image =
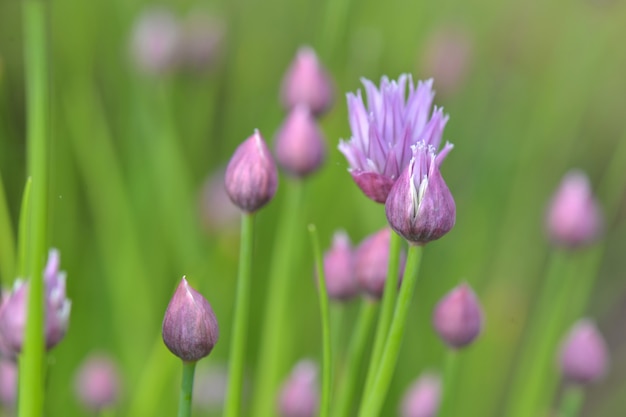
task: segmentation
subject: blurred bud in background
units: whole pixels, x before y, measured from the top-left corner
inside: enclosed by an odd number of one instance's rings
[[[354,258],[353,251],[349,237],[345,231],[339,230],[334,234],[331,248],[324,254],[324,269],[326,285],[329,298],[338,301],[346,301],[358,295],[360,289],[354,271]]]
[[[114,406],[118,402],[120,393],[120,377],[119,372],[115,363],[111,358],[103,354],[92,354],[82,363],[75,377],[75,389],[77,397],[83,406],[87,409],[96,413],[105,408]]]
[[[135,20],[130,39],[130,57],[139,72],[146,75],[163,75],[172,71],[178,63],[181,34],[180,24],[174,14],[168,9],[161,7],[153,7],[144,10]]]
[[[588,319],[583,319],[574,324],[563,343],[560,353],[560,363],[563,376],[568,381],[579,384],[587,384],[596,382],[603,378],[607,370],[608,364],[608,352],[603,338],[594,323]]]
[[[13,361],[4,359],[0,359],[0,403],[8,409],[13,409],[15,405],[17,391],[18,373],[17,364]]]
[[[212,70],[219,59],[222,49],[226,33],[226,29],[225,22],[217,16],[213,16],[205,11],[192,11],[183,23],[181,41],[180,59],[185,68],[192,71],[203,71]]]
[[[483,319],[483,315],[481,307],[477,298],[473,290],[466,282],[452,289],[435,307],[433,318],[433,326],[443,341],[452,348],[458,349],[469,345],[480,333],[482,329]]]
[[[438,374],[428,373],[424,373],[406,390],[401,405],[400,413],[401,417],[436,417],[439,408],[441,397],[441,379]]]
[[[310,360],[302,360],[296,364],[288,378],[282,386],[279,399],[279,415],[282,417],[313,417],[317,412],[319,405],[318,368],[316,364]]]

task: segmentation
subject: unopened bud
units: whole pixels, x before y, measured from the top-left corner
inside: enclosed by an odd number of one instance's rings
[[[560,354],[560,360],[561,368],[564,378],[575,383],[582,384],[594,383],[601,379],[606,373],[608,358],[608,353],[604,340],[593,322],[587,319],[583,319],[576,323],[572,328],[566,338],[562,346]]]
[[[280,392],[279,403],[279,413],[281,417],[313,417],[317,412],[319,404],[319,392],[317,378],[318,371],[316,364],[308,360],[303,360],[295,366],[287,380],[283,385]]]
[[[344,231],[339,231],[334,234],[332,246],[324,255],[324,268],[327,291],[330,298],[336,300],[347,300],[357,295],[359,291],[359,286],[354,273],[354,257],[349,237]]]
[[[437,305],[434,311],[433,324],[435,329],[444,342],[453,348],[459,349],[470,344],[480,333],[482,328],[483,316],[481,308],[474,292],[468,284],[464,283],[451,290]]]
[[[404,395],[401,408],[401,413],[402,417],[436,417],[439,408],[441,397],[441,380],[439,376],[435,374],[427,373],[420,376],[408,389]]]
[[[76,376],[75,385],[77,395],[82,404],[89,410],[98,411],[104,408],[115,405],[118,400],[120,389],[120,378],[116,365],[108,356],[100,355],[93,355],[85,360]]]

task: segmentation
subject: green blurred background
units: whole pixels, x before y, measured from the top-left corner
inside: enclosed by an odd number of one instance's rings
[[[459,281],[468,280],[476,290],[486,309],[486,332],[464,356],[454,407],[458,416],[501,416],[521,334],[543,276],[550,248],[543,231],[544,208],[564,173],[577,166],[589,174],[607,215],[607,236],[597,247],[575,254],[597,279],[592,291],[578,303],[581,312],[596,318],[611,347],[612,361],[610,377],[590,390],[585,414],[601,417],[623,412],[626,369],[626,297],[623,278],[626,241],[623,201],[626,179],[626,150],[624,122],[626,107],[626,5],[621,0],[531,1],[370,1],[253,0],[158,3],[183,24],[194,14],[207,14],[220,29],[219,46],[208,68],[176,69],[150,75],[135,66],[130,47],[135,22],[152,4],[135,1],[84,2],[57,0],[49,3],[49,52],[51,60],[51,166],[49,204],[49,244],[62,250],[62,268],[68,272],[68,293],[73,303],[70,329],[65,340],[49,354],[47,416],[85,415],[74,398],[73,375],[81,362],[91,351],[106,351],[118,358],[124,377],[124,397],[118,415],[152,416],[173,415],[178,395],[179,363],[160,341],[160,325],[169,299],[182,275],[212,303],[221,325],[220,341],[207,363],[218,364],[226,361],[235,288],[238,240],[236,230],[203,226],[201,195],[206,178],[224,166],[237,145],[258,128],[270,143],[285,115],[277,97],[281,79],[300,45],[311,45],[334,78],[337,91],[335,107],[321,121],[328,143],[328,160],[323,170],[307,181],[304,219],[317,224],[325,248],[336,228],[346,229],[355,243],[386,224],[383,207],[367,200],[352,182],[343,156],[336,150],[339,138],[350,138],[344,94],[360,87],[360,76],[375,80],[409,71],[415,80],[434,77],[435,101],[451,116],[443,137],[455,145],[442,170],[457,203],[457,225],[448,236],[426,247],[420,280],[398,367],[384,415],[395,415],[404,388],[424,369],[440,368],[445,350],[430,328],[430,312],[439,298]],[[15,279],[10,241],[15,234],[25,176],[25,115],[21,9],[19,1],[0,0],[0,171],[10,217],[0,232],[0,272],[4,288]],[[303,245],[291,303],[288,365],[305,356],[319,358],[321,349],[319,318],[310,249]],[[258,215],[251,330],[248,352],[251,378],[254,370],[273,234],[286,189],[282,176],[276,199]],[[347,305],[345,340],[358,305]]]

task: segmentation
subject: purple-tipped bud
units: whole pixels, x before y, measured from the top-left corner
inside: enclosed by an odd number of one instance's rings
[[[317,56],[313,49],[309,47],[301,47],[298,51],[295,59],[290,66],[282,81],[281,92],[281,100],[284,107],[288,110],[300,104],[308,106],[315,115],[320,115],[326,112],[331,106],[334,100],[333,83],[328,73],[319,61]]]
[[[439,409],[441,396],[441,379],[437,374],[425,373],[418,378],[405,392],[401,407],[401,417],[435,417]]]
[[[434,311],[433,324],[435,329],[443,341],[452,348],[458,349],[466,346],[472,342],[481,332],[483,319],[483,314],[478,300],[474,292],[468,284],[464,283],[451,290],[437,305]]]
[[[367,294],[374,298],[379,299],[382,297],[387,277],[389,258],[390,242],[392,230],[385,228],[380,231],[366,238],[358,247],[355,252],[355,275],[360,286]],[[400,283],[404,267],[405,259],[405,253],[401,252],[399,269],[398,282]]]
[[[245,212],[251,213],[260,209],[272,199],[276,192],[278,181],[278,175],[275,162],[260,132],[256,130],[254,134],[241,144],[236,150],[228,164],[225,175],[225,188],[232,202]]]
[[[352,298],[358,294],[360,289],[355,276],[354,265],[354,257],[350,240],[345,231],[339,231],[334,234],[332,246],[324,255],[324,268],[327,291],[330,298],[336,300],[344,301]]]
[[[101,409],[115,405],[118,400],[120,389],[120,379],[118,370],[116,364],[108,356],[100,355],[93,355],[86,359],[79,369],[75,379],[75,389],[78,398],[87,409],[97,412]]]
[[[194,362],[210,354],[219,337],[219,329],[216,317],[208,301],[198,292],[188,285],[187,280],[183,277],[167,308],[162,327],[162,335],[164,343],[172,353],[186,362]]]
[[[289,173],[297,177],[304,177],[314,172],[319,169],[325,160],[326,148],[323,135],[309,109],[306,105],[299,104],[293,108],[277,134],[275,142],[276,159],[279,165]]]
[[[175,17],[169,10],[161,8],[154,8],[145,11],[140,15],[135,23],[131,39],[130,55],[139,70],[144,73],[152,75],[164,74],[173,69],[178,60],[178,50],[180,42],[180,31],[179,24]]]
[[[0,360],[0,403],[8,408],[12,408],[15,406],[17,390],[18,374],[17,364],[13,361],[4,360]]]
[[[582,171],[570,171],[563,179],[558,190],[553,197],[548,210],[546,221],[547,232],[551,240],[558,245],[573,248],[588,245],[597,239],[603,230],[603,220],[601,210],[593,196],[588,178]]]
[[[560,354],[560,360],[561,368],[564,378],[572,382],[580,384],[585,384],[597,382],[605,375],[608,363],[608,354],[606,346],[602,336],[592,321],[584,318],[573,325],[562,346]]]
[[[388,221],[391,227],[408,241],[414,244],[422,245],[440,238],[451,230],[455,223],[456,213],[455,202],[439,170],[441,164],[445,157],[452,148],[452,144],[447,144],[440,153],[436,155],[436,149],[421,142],[413,147],[413,157],[407,167],[392,187],[385,204],[385,209]],[[447,118],[441,118],[441,130]]]
[[[302,360],[295,366],[287,380],[283,385],[280,392],[279,403],[279,413],[281,417],[313,417],[317,412],[319,404],[319,392],[317,378],[318,371],[316,364],[309,360]]]

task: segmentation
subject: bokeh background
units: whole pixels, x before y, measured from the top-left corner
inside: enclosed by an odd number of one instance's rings
[[[286,115],[277,98],[281,80],[300,45],[312,45],[336,82],[336,104],[320,122],[327,138],[328,160],[323,169],[307,181],[303,218],[317,225],[325,248],[336,228],[346,229],[355,243],[386,225],[383,207],[367,200],[352,182],[344,157],[335,149],[340,138],[350,138],[344,94],[359,88],[361,76],[376,80],[409,72],[415,80],[434,77],[435,101],[451,116],[443,137],[456,145],[443,166],[443,174],[457,202],[457,226],[445,238],[428,245],[397,371],[383,415],[395,415],[403,391],[422,370],[441,368],[445,350],[431,329],[430,314],[439,297],[465,279],[476,289],[486,312],[485,334],[465,353],[454,405],[457,415],[485,417],[503,415],[524,327],[542,282],[551,249],[542,226],[546,205],[565,172],[576,167],[588,173],[606,214],[606,235],[595,247],[574,253],[572,281],[581,273],[595,277],[590,290],[577,300],[574,309],[596,319],[610,346],[612,361],[608,379],[591,389],[584,415],[614,416],[623,411],[626,388],[626,313],[624,192],[626,184],[626,49],[626,4],[621,0],[519,1],[444,1],[268,0],[146,2],[132,1],[83,2],[56,0],[48,4],[51,99],[51,138],[49,212],[49,245],[61,249],[63,269],[68,272],[68,292],[73,303],[70,329],[65,340],[49,354],[46,416],[86,416],[74,396],[74,373],[89,352],[106,351],[117,359],[124,378],[124,392],[118,415],[149,416],[173,415],[178,400],[179,362],[160,341],[160,325],[170,297],[183,274],[212,303],[221,326],[220,342],[206,363],[217,368],[227,360],[234,295],[238,247],[237,218],[214,218],[218,210],[206,202],[206,182],[225,165],[236,146],[258,127],[269,143]],[[0,272],[3,287],[10,287],[14,277],[14,242],[25,175],[25,101],[20,2],[0,0],[0,171],[7,214],[0,221]],[[301,357],[321,357],[319,318],[310,249],[306,244],[298,255],[289,315],[291,333],[283,336],[289,346],[285,372]],[[253,384],[270,255],[287,179],[282,175],[276,199],[259,214],[254,268],[252,317],[248,349],[250,389]],[[195,60],[191,64],[137,55],[140,20],[156,10],[164,35],[196,38]],[[347,340],[358,303],[348,304],[342,337]]]

